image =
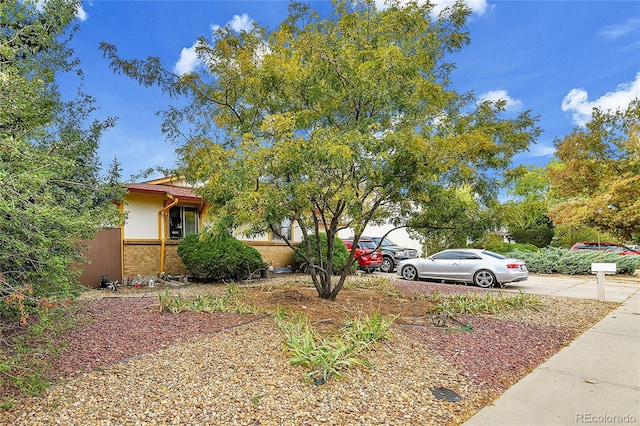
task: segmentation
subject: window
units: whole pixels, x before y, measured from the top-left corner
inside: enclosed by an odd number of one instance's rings
[[[362,250],[372,251],[376,249],[377,248],[377,244],[373,241],[359,241],[358,246],[359,244],[359,248],[364,249]]]
[[[382,241],[381,247],[382,246],[386,246],[397,247],[398,245],[390,240],[386,238],[385,237]]]
[[[282,221],[281,226],[279,231],[280,235],[284,236],[285,240],[292,241],[292,220],[289,218],[287,218]],[[284,239],[274,233],[273,233],[272,237],[272,241],[284,241]]]
[[[438,260],[457,260],[461,258],[460,252],[456,251],[445,251],[440,253],[433,256],[432,257],[433,259]]]
[[[169,238],[175,240],[184,238],[187,235],[193,234],[198,232],[198,213],[196,207],[182,206],[174,206],[169,211]]]
[[[506,259],[506,257],[500,254],[492,252],[488,250],[483,250],[483,252],[482,253],[489,256],[498,259],[502,259],[500,260]]]
[[[464,260],[477,260],[482,258],[474,253],[468,252],[461,252],[461,258]]]

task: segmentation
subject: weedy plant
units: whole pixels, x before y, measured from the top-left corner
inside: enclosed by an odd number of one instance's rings
[[[421,295],[415,296],[421,299],[433,301],[433,306],[426,312],[432,315],[431,322],[439,327],[447,327],[449,322],[457,324],[462,331],[473,331],[473,326],[470,322],[466,324],[457,320],[454,315],[467,314],[494,314],[516,309],[539,309],[544,305],[536,296],[520,292],[516,295],[506,295],[501,292],[497,294],[485,293],[480,294],[474,293],[446,296],[438,291],[428,295]]]
[[[349,319],[343,324],[344,336],[357,344],[366,344],[380,340],[388,339],[389,335],[389,329],[398,316],[383,316],[377,311],[371,316],[366,316],[362,318],[357,318]]]
[[[394,285],[393,281],[383,276],[371,276],[355,275],[348,278],[345,284],[345,288],[350,289],[356,288],[377,290],[386,295],[392,296],[396,296],[400,294],[399,289]]]
[[[516,295],[512,296],[508,296],[501,292],[496,295],[489,293],[485,293],[477,294],[473,293],[465,294],[459,294],[452,296],[445,296],[438,292],[435,292],[425,297],[433,301],[434,305],[429,312],[434,313],[463,314],[492,313],[498,313],[514,309],[540,309],[543,305],[539,298],[534,295],[527,294],[520,292]]]
[[[184,311],[207,312],[211,313],[216,312],[255,313],[258,311],[256,306],[243,304],[241,300],[245,293],[237,284],[229,284],[227,287],[227,294],[221,297],[216,297],[210,294],[204,295],[200,295],[193,299],[185,298],[181,294],[171,295],[168,289],[163,292],[158,292],[158,298],[160,310],[172,313],[178,313]]]
[[[290,361],[292,365],[299,365],[308,370],[305,376],[310,379],[317,385],[321,385],[332,376],[341,378],[343,370],[359,366],[368,367],[372,364],[357,356],[375,342],[389,337],[389,330],[396,317],[385,317],[376,312],[373,316],[348,320],[343,326],[341,335],[321,337],[312,327],[307,316],[303,314],[290,315],[285,309],[278,307],[274,317],[280,328],[284,333],[284,343],[285,349],[291,356]]]

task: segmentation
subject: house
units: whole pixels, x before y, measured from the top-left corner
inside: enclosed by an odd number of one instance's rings
[[[161,272],[172,275],[187,273],[177,253],[177,248],[181,240],[187,235],[201,231],[206,223],[207,202],[194,193],[193,189],[183,179],[167,177],[146,182],[126,184],[127,191],[124,204],[120,205],[121,210],[127,214],[124,227],[115,229],[105,229],[97,234],[93,241],[88,242],[89,248],[84,255],[91,261],[82,265],[81,284],[90,287],[98,287],[102,275],[107,274],[111,280],[122,282],[123,277],[155,277]],[[293,265],[293,252],[287,244],[270,233],[266,233],[243,241],[259,250],[265,262],[276,268]],[[302,238],[291,223],[284,223],[283,227],[288,228],[293,242],[299,242]]]

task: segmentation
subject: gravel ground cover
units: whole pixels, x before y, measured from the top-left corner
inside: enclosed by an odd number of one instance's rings
[[[402,297],[356,288],[342,290],[336,303],[319,300],[311,288],[289,283],[283,286],[266,284],[246,286],[247,303],[261,301],[260,307],[267,312],[278,304],[309,315],[318,326],[378,310],[399,315],[390,340],[377,343],[364,357],[374,368],[349,370],[341,380],[332,379],[322,386],[314,386],[304,379],[304,370],[290,365],[282,345],[282,335],[272,318],[265,315],[213,314],[186,312],[174,315],[158,312],[156,291],[126,289],[121,293],[88,292],[83,298],[86,324],[65,336],[67,350],[51,361],[55,385],[39,396],[15,398],[13,408],[0,412],[0,424],[31,425],[130,425],[177,424],[204,425],[372,425],[461,424],[513,384],[612,310],[617,305],[589,300],[540,297],[544,308],[489,315],[459,316],[460,323],[472,323],[472,330],[435,327],[428,322],[402,321],[424,314],[429,302],[409,295],[436,291],[448,294],[482,292],[474,287],[398,282]],[[207,293],[224,294],[224,286],[193,285],[173,290],[186,297]],[[432,389],[448,388],[462,397],[457,403],[435,398]]]

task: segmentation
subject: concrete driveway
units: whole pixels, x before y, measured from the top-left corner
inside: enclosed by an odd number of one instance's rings
[[[576,298],[597,299],[597,280],[595,275],[579,275],[575,276],[567,275],[556,275],[530,274],[527,281],[508,284],[503,291],[512,292],[522,291],[526,293]],[[626,276],[607,275],[605,279],[605,301],[623,302],[640,290],[640,276]]]

